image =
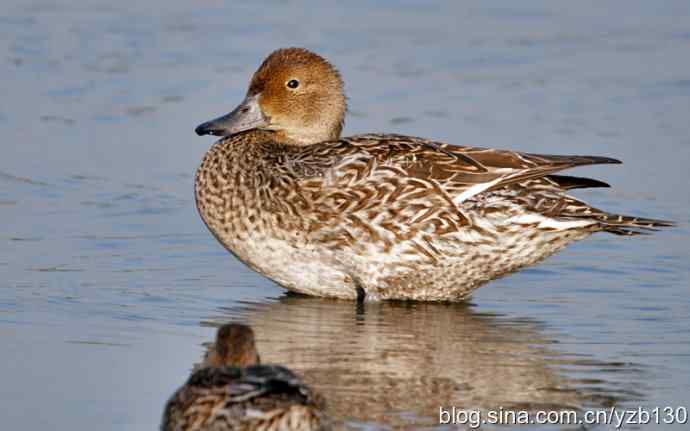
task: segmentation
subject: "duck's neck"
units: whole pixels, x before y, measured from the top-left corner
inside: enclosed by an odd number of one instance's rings
[[[333,121],[316,124],[310,127],[286,128],[273,131],[276,142],[282,143],[295,146],[303,146],[315,144],[322,142],[338,140],[340,136],[344,123],[340,120]]]

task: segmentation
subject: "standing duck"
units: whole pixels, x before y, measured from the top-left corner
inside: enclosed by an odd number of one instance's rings
[[[331,64],[317,54],[301,48],[287,48],[272,52],[253,75],[244,101],[233,112],[196,127],[196,134],[221,136],[207,153],[196,175],[195,188],[198,212],[214,236],[241,261],[289,290],[317,296],[370,300],[399,299],[451,301],[464,299],[483,283],[541,261],[571,243],[599,231],[629,236],[672,224],[664,221],[612,214],[595,208],[567,194],[570,189],[609,186],[597,180],[557,175],[559,171],[584,165],[621,163],[616,159],[593,156],[540,155],[484,148],[454,146],[414,137],[391,134],[369,134],[340,138],[347,108],[341,76]]]
[[[228,324],[221,327],[218,331],[215,343],[210,348],[203,362],[180,389],[175,392],[166,405],[161,427],[162,431],[323,431],[331,429],[328,420],[323,412],[324,403],[321,397],[310,389],[291,371],[281,366],[273,365],[261,365],[255,346],[253,329],[245,325]]]

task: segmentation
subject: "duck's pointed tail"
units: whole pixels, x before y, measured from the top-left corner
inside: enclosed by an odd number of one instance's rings
[[[632,236],[637,235],[641,235],[656,231],[662,228],[676,226],[675,222],[664,220],[639,217],[610,213],[591,206],[579,200],[569,196],[566,196],[562,204],[556,207],[557,216],[572,220],[586,220],[591,222],[590,227],[597,231],[603,231],[618,235]]]
[[[592,215],[599,223],[599,225],[603,231],[618,235],[631,236],[649,234],[650,232],[657,231],[661,228],[675,226],[674,222],[670,221],[629,216],[607,213],[603,213]]]

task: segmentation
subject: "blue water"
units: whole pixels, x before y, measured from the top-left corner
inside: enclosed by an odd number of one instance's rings
[[[408,429],[437,426],[439,407],[537,409],[690,406],[690,122],[690,4],[684,1],[529,2],[349,2],[347,7],[300,1],[235,2],[134,1],[106,2],[5,0],[0,14],[0,356],[0,402],[4,429],[156,429],[165,400],[186,377],[219,323],[229,320],[249,321],[256,329],[262,358],[292,367],[327,397],[333,415],[355,429]],[[350,107],[345,133],[392,132],[423,136],[461,145],[498,147],[534,152],[605,155],[623,159],[625,165],[584,168],[573,172],[602,179],[614,188],[578,192],[578,196],[610,211],[676,220],[679,227],[639,239],[597,235],[536,266],[481,288],[469,304],[371,304],[359,309],[351,303],[290,296],[231,257],[207,232],[195,210],[192,191],[194,171],[212,141],[194,136],[194,126],[229,110],[241,99],[251,73],[271,50],[288,45],[309,47],[330,59],[344,75]],[[668,429],[652,423],[640,429]]]

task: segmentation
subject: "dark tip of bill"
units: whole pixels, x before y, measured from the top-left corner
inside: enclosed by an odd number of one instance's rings
[[[203,123],[195,128],[195,133],[200,136],[201,136],[214,133],[214,130],[210,127],[209,123]]]

